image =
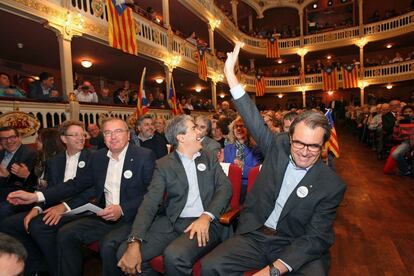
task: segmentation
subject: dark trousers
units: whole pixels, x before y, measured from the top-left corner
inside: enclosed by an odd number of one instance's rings
[[[117,222],[112,222],[106,221],[98,217],[94,216],[82,218],[64,225],[58,232],[57,236],[58,258],[58,270],[60,276],[69,276],[82,275],[82,246],[96,241],[100,241],[100,250],[103,266],[103,275],[122,275],[120,271],[117,267],[116,250],[121,242],[125,240],[130,230],[130,225],[121,220]]]
[[[202,275],[227,275],[225,276],[242,275],[246,271],[262,269],[277,259],[286,244],[286,241],[282,241],[276,236],[269,236],[257,231],[241,235],[235,235],[218,246],[215,249],[202,259]],[[308,263],[301,267],[298,271],[294,271],[287,275],[298,275],[321,276],[328,274],[329,260],[329,255],[324,255],[324,257]]]
[[[199,247],[196,236],[191,241],[189,238],[189,234],[183,232],[195,219],[179,218],[174,226],[174,231],[167,233],[162,233],[152,228],[149,229],[146,239],[141,243],[142,269],[142,275],[158,275],[152,269],[149,263],[152,258],[162,254],[164,258],[165,275],[192,275],[192,268],[195,262],[210,251],[220,242],[220,238],[222,227],[219,223],[215,222],[210,224],[209,235],[209,241],[205,247]],[[120,259],[126,250],[127,244],[124,242],[118,250],[118,258]]]

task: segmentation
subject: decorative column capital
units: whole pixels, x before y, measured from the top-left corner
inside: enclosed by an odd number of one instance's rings
[[[355,45],[359,47],[359,48],[363,48],[368,42],[366,38],[364,37],[362,37],[358,39],[355,43]]]
[[[300,48],[297,50],[297,54],[302,57],[304,57],[308,52],[309,51],[305,48]]]
[[[213,31],[220,26],[221,22],[221,20],[217,19],[210,19],[208,23],[209,29]]]
[[[164,64],[168,69],[168,71],[172,73],[175,68],[181,63],[181,57],[180,55],[176,55],[171,53],[169,53],[164,60]]]

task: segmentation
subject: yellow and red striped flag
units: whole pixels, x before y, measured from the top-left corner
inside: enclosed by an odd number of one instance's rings
[[[170,89],[168,97],[168,99],[167,99],[171,109],[172,109],[171,111],[174,116],[182,114],[182,109],[178,108],[178,104],[177,101],[175,88],[173,78],[171,75]]]
[[[356,65],[352,64],[353,65],[344,65],[342,68],[342,72],[343,88],[346,89],[350,88],[354,88],[358,87],[358,68]]]
[[[126,6],[125,0],[107,0],[108,20],[108,41],[110,46],[121,50],[127,53],[137,55],[137,44],[135,23],[133,17],[133,12],[131,8]]]
[[[325,114],[326,118],[327,117],[329,124],[331,128],[331,135],[329,139],[325,144],[326,149],[334,154],[336,158],[340,158],[340,154],[338,138],[334,125],[334,123],[332,115],[332,111],[333,110],[329,109],[328,110]]]
[[[198,63],[198,74],[199,78],[205,81],[207,81],[207,75],[208,71],[207,70],[206,51],[206,47],[201,45],[197,45],[197,49],[196,56]]]
[[[272,37],[268,39],[267,40],[267,44],[266,57],[269,58],[279,58],[280,56],[279,52],[278,41],[276,38]]]
[[[263,77],[259,75],[256,75],[255,85],[256,87],[256,96],[264,96],[265,92],[265,81]]]
[[[336,68],[328,67],[327,67],[322,70],[323,88],[323,90],[326,91],[336,90],[338,89],[337,74]]]
[[[138,91],[137,100],[136,112],[137,118],[145,114],[149,111],[148,106],[148,102],[146,98],[145,91],[145,86],[144,86],[146,71],[146,67],[144,67],[141,77],[141,79]]]

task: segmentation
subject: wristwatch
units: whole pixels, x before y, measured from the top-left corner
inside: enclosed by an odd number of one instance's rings
[[[269,272],[270,274],[268,275],[273,276],[280,276],[280,272],[279,269],[274,266],[272,262],[270,265],[269,263]]]
[[[127,244],[133,243],[137,242],[137,243],[141,244],[142,241],[143,240],[134,236],[130,236],[127,240]]]

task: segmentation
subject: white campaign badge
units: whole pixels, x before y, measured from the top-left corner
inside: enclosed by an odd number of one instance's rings
[[[296,192],[298,197],[303,198],[307,196],[308,194],[308,188],[304,186],[300,186],[297,190],[297,192]]]
[[[130,179],[131,178],[133,174],[131,170],[126,170],[123,175],[125,175],[123,176],[127,179]]]
[[[197,165],[197,169],[200,171],[205,171],[206,169],[206,165],[202,163],[201,163]]]
[[[84,168],[86,164],[85,163],[84,161],[80,161],[78,164],[79,169],[80,168]]]

